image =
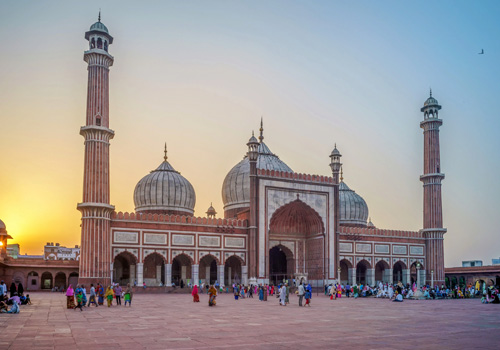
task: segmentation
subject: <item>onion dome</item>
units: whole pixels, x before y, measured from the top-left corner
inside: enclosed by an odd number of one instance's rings
[[[0,230],[6,230],[6,226],[4,222],[0,219]]]
[[[357,226],[367,226],[368,210],[367,204],[363,198],[351,190],[342,180],[339,185],[339,197],[340,213],[340,217],[339,221],[340,225]]]
[[[172,214],[193,215],[196,198],[194,189],[190,182],[171,166],[167,159],[166,144],[164,160],[156,170],[151,171],[151,173],[142,178],[137,184],[134,191],[134,196],[135,210],[138,212],[145,212],[167,214]]]
[[[236,209],[249,207],[250,201],[250,181],[249,177],[250,169],[250,163],[248,158],[246,155],[240,162],[233,167],[225,177],[222,188],[222,197],[225,211]],[[257,168],[259,169],[289,172],[293,172],[293,170],[273,153],[263,141],[263,129],[261,123],[261,133],[259,138],[260,142],[258,148]]]
[[[425,110],[436,112],[441,109],[441,107],[438,103],[437,99],[435,99],[432,95],[432,89],[430,89],[430,95],[424,103],[424,105],[421,109],[422,112],[427,111]]]
[[[107,34],[109,34],[109,32],[107,28],[102,22],[99,21],[95,23],[90,27],[89,31],[98,31],[103,32]]]
[[[215,209],[212,204],[212,202],[206,213],[208,218],[212,217],[213,218],[215,217],[217,213]]]

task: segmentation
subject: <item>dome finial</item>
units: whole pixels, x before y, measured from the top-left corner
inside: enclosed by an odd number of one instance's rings
[[[101,22],[101,9],[99,9],[98,22]]]
[[[343,168],[341,165],[340,174],[340,180],[342,183],[343,179]]]
[[[167,156],[167,144],[165,141],[164,152],[164,161],[167,161],[168,157]]]
[[[432,88],[430,88],[430,97],[432,97]]]
[[[258,130],[260,130],[260,134],[259,139],[260,143],[262,143],[264,138],[263,133],[263,117],[261,117],[260,129]]]

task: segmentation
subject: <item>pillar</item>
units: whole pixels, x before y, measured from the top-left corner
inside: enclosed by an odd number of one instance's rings
[[[137,280],[138,286],[142,286],[143,282],[143,263],[137,263]]]
[[[199,265],[194,265],[194,264],[191,266],[192,270],[192,284],[195,284],[200,285],[199,280]],[[185,266],[183,266],[184,270],[184,276],[186,272],[185,270]]]
[[[165,264],[165,284],[167,287],[171,287],[172,285],[172,264]]]
[[[222,265],[218,265],[217,268],[217,278],[219,285],[224,286],[225,284],[224,267],[226,266]]]
[[[419,287],[420,287],[426,284],[426,271],[425,269],[421,269],[419,272],[419,276],[420,280]]]
[[[130,278],[129,283],[133,286],[136,278],[136,265],[130,265]]]
[[[355,284],[356,284],[356,268],[349,268],[348,271],[348,280],[351,286]]]
[[[242,283],[245,285],[249,284],[248,283],[248,268],[245,264],[245,266],[242,266]]]
[[[156,281],[157,285],[160,285],[161,281],[161,270],[162,266],[161,265],[157,265],[159,266],[156,266]]]
[[[370,286],[374,286],[375,284],[375,269],[373,268],[368,268],[366,271],[366,283]]]
[[[181,280],[183,280],[185,284],[186,283],[187,275],[187,266],[181,266]],[[180,280],[179,283],[180,285]]]

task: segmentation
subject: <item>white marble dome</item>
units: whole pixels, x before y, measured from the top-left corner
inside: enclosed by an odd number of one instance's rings
[[[172,165],[165,159],[156,170],[151,171],[151,173],[142,178],[135,187],[134,196],[135,210],[138,212],[152,212],[169,214],[174,213],[188,215],[193,215],[196,198],[194,189],[190,182],[171,166]]]
[[[339,223],[342,225],[346,225],[367,226],[367,221],[369,213],[368,211],[368,207],[364,199],[352,190],[341,180],[339,187],[339,198],[340,214]]]
[[[250,165],[247,155],[240,162],[233,167],[225,177],[222,188],[222,197],[225,211],[235,209],[249,207],[250,201],[250,181],[249,179]],[[294,171],[275,155],[271,151],[263,141],[261,141],[258,148],[257,168],[260,169],[290,172]]]

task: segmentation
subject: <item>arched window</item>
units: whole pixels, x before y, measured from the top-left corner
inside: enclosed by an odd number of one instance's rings
[[[108,49],[108,45],[107,41],[104,41],[104,49],[107,53]]]
[[[96,124],[97,126],[101,126],[101,120],[100,116],[97,116],[96,119]]]
[[[97,47],[98,49],[102,49],[102,44],[103,46],[102,39],[100,38],[98,38],[97,43]]]
[[[90,46],[91,49],[94,49],[95,47],[95,38],[92,38]]]

